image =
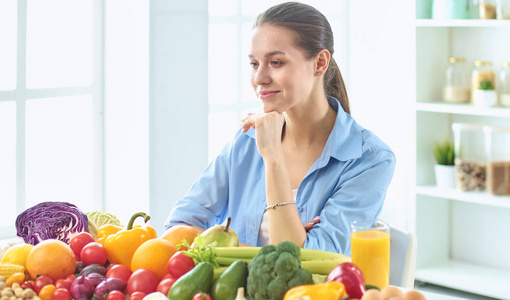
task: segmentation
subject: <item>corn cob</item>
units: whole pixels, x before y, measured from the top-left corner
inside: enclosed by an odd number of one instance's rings
[[[11,264],[5,263],[0,263],[0,276],[2,276],[6,278],[8,278],[15,273],[24,273],[25,269],[22,265]]]

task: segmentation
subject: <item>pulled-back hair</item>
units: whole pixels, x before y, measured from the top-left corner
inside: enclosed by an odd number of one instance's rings
[[[259,15],[255,21],[254,28],[266,23],[271,25],[278,26],[288,29],[295,32],[295,43],[305,54],[308,59],[315,57],[321,49],[327,49],[333,56],[334,50],[334,42],[332,30],[328,21],[324,15],[316,9],[311,6],[302,3],[294,2],[286,2],[272,7]],[[343,79],[335,60],[331,57],[330,63],[324,78],[324,86],[326,95],[332,96],[338,99],[344,111],[350,114],[349,102]]]

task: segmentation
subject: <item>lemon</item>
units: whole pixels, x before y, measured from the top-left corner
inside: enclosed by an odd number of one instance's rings
[[[26,267],[26,263],[27,259],[28,256],[34,246],[30,244],[16,244],[7,250],[2,258],[1,263],[6,263],[20,265]]]

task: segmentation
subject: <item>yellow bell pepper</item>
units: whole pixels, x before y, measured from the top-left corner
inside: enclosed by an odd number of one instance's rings
[[[109,235],[114,234],[123,229],[122,227],[117,225],[111,224],[105,224],[100,227],[97,232],[97,242],[98,242],[104,245],[104,242]]]
[[[146,213],[141,212],[133,215],[130,220],[126,229],[127,230],[121,230],[105,238],[104,246],[107,251],[109,262],[115,264],[121,264],[130,268],[131,266],[131,260],[134,253],[139,246],[146,241],[157,237],[157,234],[154,228],[148,225],[144,226],[137,226],[133,227],[133,223],[137,217],[143,217],[145,224],[150,218]]]
[[[317,300],[339,300],[346,295],[345,286],[340,282],[331,281],[333,282],[326,282],[318,284],[303,285],[294,287],[288,290],[285,295],[283,300],[296,300],[300,299]]]

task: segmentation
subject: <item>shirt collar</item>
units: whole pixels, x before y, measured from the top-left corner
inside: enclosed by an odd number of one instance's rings
[[[345,161],[360,157],[362,153],[362,137],[361,128],[356,123],[352,117],[343,110],[338,100],[332,96],[328,96],[328,103],[337,113],[335,123],[332,131],[329,136],[322,154],[318,161],[320,167],[324,166],[328,161],[330,157],[332,157],[340,161]],[[250,137],[255,139],[255,130],[251,128],[245,133]]]

